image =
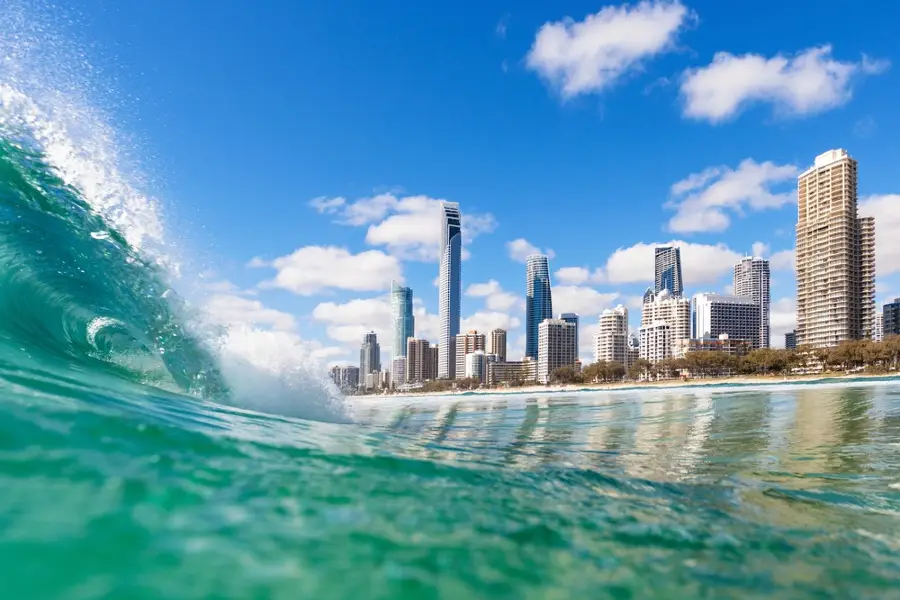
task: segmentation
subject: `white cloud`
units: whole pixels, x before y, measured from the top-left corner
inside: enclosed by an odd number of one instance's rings
[[[546,254],[550,260],[556,255],[551,248],[543,250],[532,244],[527,240],[523,238],[519,238],[506,243],[507,250],[511,259],[517,262],[525,263],[528,256],[535,254]]]
[[[880,277],[900,272],[900,238],[897,234],[900,230],[900,194],[890,194],[886,195],[876,195],[865,198],[859,203],[859,215],[875,217],[876,258],[876,273]]]
[[[422,195],[401,197],[390,192],[360,199],[348,204],[338,199],[315,199],[310,204],[317,210],[338,216],[337,223],[353,226],[368,226],[366,241],[370,245],[385,246],[390,254],[406,259],[433,261],[439,260],[441,200]],[[479,235],[492,232],[496,227],[496,221],[490,213],[468,213],[462,210],[462,230],[464,243],[469,243]],[[327,211],[319,210],[318,206],[334,203],[334,210]],[[468,252],[464,249],[464,259]]]
[[[585,318],[593,320],[605,309],[611,307],[614,301],[619,297],[619,293],[602,293],[590,287],[576,286],[557,286],[552,289],[552,305],[555,313],[574,312]]]
[[[751,159],[744,159],[736,169],[725,167],[711,167],[673,184],[671,191],[673,197],[665,206],[677,212],[668,222],[668,230],[679,233],[712,232],[723,231],[729,227],[731,219],[728,212],[742,214],[744,209],[761,210],[780,207],[795,201],[794,192],[772,193],[771,186],[794,180],[800,170],[794,165],[778,165],[770,161],[758,163]]]
[[[505,312],[510,310],[514,307],[521,304],[521,299],[517,296],[511,293],[504,291],[498,282],[492,279],[485,283],[478,283],[470,285],[466,291],[466,296],[485,298],[485,305],[489,310]]]
[[[658,246],[677,246],[681,248],[682,270],[686,286],[709,283],[715,283],[723,276],[733,271],[733,265],[744,256],[721,243],[713,245],[686,242],[679,240],[673,240],[665,243],[639,243],[627,248],[619,248],[609,257],[604,271],[609,282],[614,283],[649,283],[654,281],[654,248]]]
[[[296,327],[296,322],[293,316],[287,313],[266,307],[261,301],[230,294],[213,294],[206,303],[206,308],[215,321],[226,324],[233,324],[238,323],[253,326],[267,326],[280,331],[293,331]]]
[[[496,25],[495,32],[498,38],[505,40],[506,38],[510,16],[512,16],[508,13],[504,14]]]
[[[788,249],[776,252],[769,257],[770,267],[770,271],[789,271],[793,272],[795,269],[795,253],[794,249]]]
[[[328,246],[306,246],[298,249],[289,255],[277,258],[269,263],[255,258],[251,266],[266,266],[275,269],[277,273],[273,279],[262,283],[260,287],[285,289],[300,295],[308,296],[331,289],[341,289],[357,291],[371,291],[388,289],[391,280],[403,281],[401,266],[397,258],[376,250],[372,250],[354,254],[343,248]]]
[[[753,243],[752,248],[752,252],[753,256],[760,257],[764,257],[768,255],[770,251],[770,245],[760,241],[758,241]]]
[[[519,319],[504,312],[492,311],[480,311],[462,319],[460,325],[462,333],[472,330],[476,330],[482,333],[487,333],[494,329],[499,328],[509,331],[518,328],[521,324]]]
[[[318,304],[313,310],[312,314],[313,318],[326,324],[327,335],[333,340],[353,346],[361,343],[364,335],[370,331],[375,331],[382,346],[382,351],[386,350],[387,337],[390,331],[390,304],[388,296],[351,300],[345,303],[326,302]]]
[[[345,198],[339,197],[330,198],[322,196],[312,199],[309,204],[321,214],[334,214],[338,212],[338,210],[346,204]]]
[[[797,116],[821,112],[844,104],[851,98],[853,81],[856,75],[880,73],[888,67],[887,61],[870,61],[864,56],[860,62],[842,62],[831,58],[831,45],[808,48],[791,58],[780,54],[770,58],[755,54],[734,55],[727,52],[718,52],[708,66],[687,70],[682,77],[681,87],[685,116],[717,123],[732,118],[749,105],[756,103],[770,103],[781,116]]]
[[[566,99],[582,94],[601,92],[613,84],[629,71],[640,69],[646,60],[672,49],[678,32],[684,27],[692,13],[678,0],[645,0],[636,5],[608,6],[580,21],[567,18],[561,21],[545,23],[538,32],[527,57],[527,65],[541,76]]]
[[[563,285],[581,285],[587,283],[599,283],[604,281],[604,275],[602,269],[598,268],[592,272],[588,269],[584,267],[563,267],[556,271],[554,275],[556,282]]]
[[[796,326],[796,306],[794,298],[790,297],[785,297],[772,302],[770,309],[770,342],[772,347],[784,347],[784,334],[793,331]]]

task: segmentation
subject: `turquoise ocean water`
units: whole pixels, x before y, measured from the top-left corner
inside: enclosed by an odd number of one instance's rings
[[[300,340],[221,321],[202,311],[189,268],[168,236],[159,203],[141,192],[141,179],[126,168],[120,137],[78,78],[91,70],[65,56],[66,44],[33,19],[22,2],[0,2],[0,359],[0,599],[97,600],[101,599],[490,598],[498,599],[607,598],[890,598],[900,591],[900,391],[896,382],[481,397],[373,399],[351,403],[337,396]]]

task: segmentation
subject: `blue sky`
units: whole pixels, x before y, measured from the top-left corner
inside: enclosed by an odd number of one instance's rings
[[[165,205],[169,232],[204,275],[213,306],[230,317],[303,337],[324,361],[354,361],[363,331],[374,328],[387,351],[387,291],[391,277],[400,277],[415,289],[420,334],[436,339],[436,199],[459,201],[467,234],[462,326],[509,327],[513,354],[522,352],[523,255],[534,247],[552,253],[555,310],[582,314],[582,357],[588,359],[592,327],[602,309],[624,302],[631,310],[652,276],[652,242],[681,241],[687,292],[720,291],[730,283],[730,266],[742,253],[759,252],[773,260],[773,339],[780,342],[793,320],[794,281],[791,269],[795,176],[826,150],[845,147],[860,163],[860,197],[877,220],[879,303],[900,293],[900,245],[889,236],[900,224],[900,183],[895,176],[900,137],[897,26],[900,4],[854,5],[829,0],[755,3],[706,1],[622,3],[586,2],[455,2],[452,6],[408,1],[213,2],[73,0],[71,30],[119,101],[114,113],[122,131],[140,142],[140,157]]]

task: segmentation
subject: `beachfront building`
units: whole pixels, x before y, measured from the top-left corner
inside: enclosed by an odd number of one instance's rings
[[[405,373],[405,381],[408,383],[419,383],[430,380],[435,378],[435,367],[433,363],[434,348],[432,348],[427,340],[414,338],[407,339],[407,349]]]
[[[654,364],[663,360],[673,357],[674,353],[673,332],[673,327],[667,322],[659,320],[641,326],[639,332],[640,338],[639,357]],[[681,352],[681,343],[685,338],[681,338],[678,343],[679,347],[679,352]]]
[[[399,356],[393,359],[391,363],[391,377],[394,387],[396,387],[406,383],[406,372],[407,360],[406,355],[409,346],[407,342],[403,355],[404,356]]]
[[[694,338],[683,341],[683,354],[687,354],[692,352],[707,351],[721,352],[736,356],[742,356],[750,352],[753,348],[753,344],[751,340],[743,339],[732,339],[727,333],[723,333],[714,338],[707,337],[701,338]]]
[[[628,309],[621,305],[614,308],[604,310],[599,319],[599,332],[595,335],[594,362],[616,362],[628,367]]]
[[[580,327],[579,319],[579,315],[575,313],[563,313],[558,316],[558,319],[573,324],[575,328],[574,349],[574,354],[577,360],[579,356],[579,325]]]
[[[813,165],[798,177],[798,221],[796,227],[797,345],[816,347],[836,346],[844,341],[871,338],[874,327],[875,301],[875,224],[871,217],[859,218],[857,207],[857,161],[850,157],[845,149],[827,151],[816,157]]]
[[[883,329],[883,338],[896,335],[900,335],[900,298],[896,298],[893,302],[885,304],[882,311]]]
[[[346,366],[341,368],[341,381],[340,386],[343,391],[355,391],[358,389],[360,382],[360,371],[359,367],[353,366]]]
[[[694,295],[692,302],[691,338],[718,339],[720,335],[725,334],[732,340],[748,340],[754,348],[759,348],[761,343],[760,306],[759,302],[751,296],[741,297],[707,293]]]
[[[539,351],[539,327],[544,320],[552,318],[552,305],[551,286],[548,257],[540,254],[536,254],[527,257],[526,262],[526,351],[524,355],[537,359]]]
[[[488,342],[488,352],[497,355],[498,361],[505,362],[507,358],[507,331],[503,329],[498,328],[490,331]]]
[[[507,362],[499,361],[487,364],[487,382],[489,386],[510,385],[519,385],[529,383],[535,383],[537,380],[537,361],[527,357],[521,361]]]
[[[392,358],[406,357],[407,347],[407,339],[415,336],[415,321],[413,313],[413,293],[410,287],[401,286],[397,282],[391,281],[391,301],[392,341]]]
[[[439,285],[439,321],[438,366],[437,378],[454,379],[456,362],[455,339],[460,329],[461,275],[461,247],[462,243],[461,216],[458,203],[445,202],[441,203],[441,235]]]
[[[734,296],[752,298],[759,308],[759,327],[758,338],[754,344],[754,348],[770,348],[770,266],[768,260],[757,257],[746,257],[734,265],[733,274],[733,292]]]
[[[485,352],[486,348],[486,336],[476,330],[472,330],[464,334],[457,335],[455,339],[456,357],[456,379],[463,379],[467,377],[466,372],[466,358],[468,354],[478,351]]]
[[[671,246],[655,247],[655,286],[654,291],[657,295],[664,290],[668,290],[673,296],[680,297],[683,293],[683,282],[680,251],[680,248]]]
[[[796,331],[792,331],[785,334],[785,348],[791,350],[796,349],[797,345],[796,338]]]
[[[674,295],[666,289],[658,293],[645,294],[646,301],[643,306],[641,321],[641,328],[650,327],[654,328],[660,323],[669,324],[669,329],[665,336],[671,347],[664,353],[666,357],[680,357],[682,350],[682,341],[691,337],[691,303],[690,299]],[[655,348],[644,351],[644,344],[645,336],[641,334],[639,343],[641,348],[640,357],[649,360],[648,356],[657,356],[662,355]],[[659,335],[655,333],[649,336],[653,340],[660,339]]]
[[[539,326],[538,383],[548,383],[554,371],[563,366],[574,366],[576,361],[574,340],[577,327],[571,323],[557,319],[546,319]]]
[[[380,345],[377,340],[377,335],[373,332],[368,332],[364,337],[360,350],[360,373],[363,378],[370,373],[381,371],[380,352]]]

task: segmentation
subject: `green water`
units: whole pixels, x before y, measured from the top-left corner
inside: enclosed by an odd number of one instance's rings
[[[886,598],[900,590],[900,394],[895,384],[706,391],[702,390],[398,401],[375,400],[356,406],[356,425],[334,425],[250,413],[209,403],[186,403],[173,396],[104,395],[101,390],[73,390],[62,381],[26,395],[16,393],[5,374],[0,411],[0,598],[814,598]]]

